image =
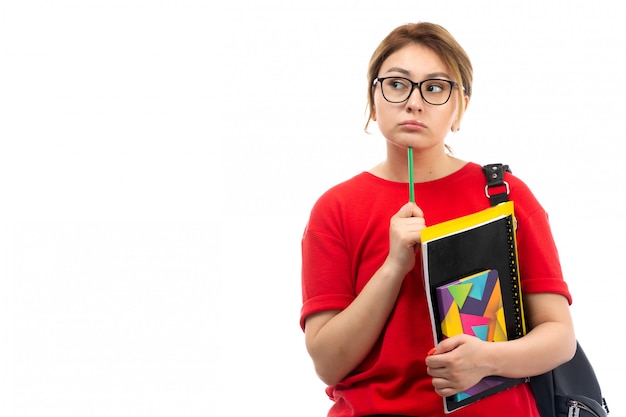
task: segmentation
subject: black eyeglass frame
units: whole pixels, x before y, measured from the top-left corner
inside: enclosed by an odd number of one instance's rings
[[[434,78],[428,79],[418,82],[414,82],[408,78],[395,76],[388,77],[379,77],[375,78],[373,82],[374,87],[378,81],[381,86],[381,92],[385,100],[391,103],[395,104],[402,103],[408,100],[416,87],[417,87],[421,97],[427,103],[433,105],[442,105],[446,104],[449,100],[451,96],[453,88],[460,86],[457,82],[445,79],[439,78]],[[442,103],[436,104],[429,101],[425,98],[421,88],[422,85],[429,81],[440,81],[449,83],[451,87],[447,99]],[[400,101],[392,101],[387,98],[384,93],[383,85],[383,81],[387,79],[399,79],[408,81],[412,86],[406,98]],[[464,86],[462,90],[465,90]]]

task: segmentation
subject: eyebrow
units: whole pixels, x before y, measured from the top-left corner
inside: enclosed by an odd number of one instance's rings
[[[435,72],[426,75],[426,78],[436,78],[440,77],[448,79],[451,78],[450,75],[444,72]],[[411,75],[409,71],[403,68],[397,67],[393,67],[386,71],[386,74],[392,72],[397,72],[407,76]]]

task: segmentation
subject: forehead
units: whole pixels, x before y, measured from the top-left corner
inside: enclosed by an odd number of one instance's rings
[[[434,74],[449,74],[450,72],[448,68],[437,54],[431,49],[420,44],[409,44],[396,51],[384,60],[380,70],[380,75],[393,74],[395,73],[404,74],[410,77],[425,77]]]

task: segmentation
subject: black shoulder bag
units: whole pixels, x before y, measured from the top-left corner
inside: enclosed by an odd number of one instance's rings
[[[539,411],[542,417],[606,417],[610,413],[593,368],[577,340],[577,349],[573,358],[568,362],[544,374],[530,378],[530,385],[536,400]],[[488,181],[484,191],[493,206],[508,200],[509,189],[508,184],[504,180],[504,171],[511,172],[508,165],[498,164],[490,164],[482,167]]]

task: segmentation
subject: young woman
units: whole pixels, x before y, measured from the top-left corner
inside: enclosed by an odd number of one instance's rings
[[[506,172],[517,220],[518,255],[528,334],[522,338],[508,342],[490,343],[468,335],[454,336],[434,345],[421,268],[420,233],[427,226],[485,209],[490,205],[484,193],[485,179],[481,165],[457,159],[448,152],[444,141],[449,131],[457,131],[472,92],[472,66],[464,50],[444,28],[427,22],[396,27],[380,44],[370,60],[368,75],[370,121],[375,121],[386,140],[386,157],[379,165],[331,188],[319,198],[312,210],[302,240],[302,278],[303,300],[301,319],[307,349],[333,403],[328,416],[397,415],[427,417],[444,415],[442,399],[471,387],[486,376],[525,377],[543,373],[570,359],[575,351],[575,337],[569,309],[571,297],[564,279],[545,211],[523,181]],[[539,417],[529,385],[521,384],[457,410],[455,417],[503,415],[510,417]],[[408,202],[407,147],[414,151],[414,203]]]

